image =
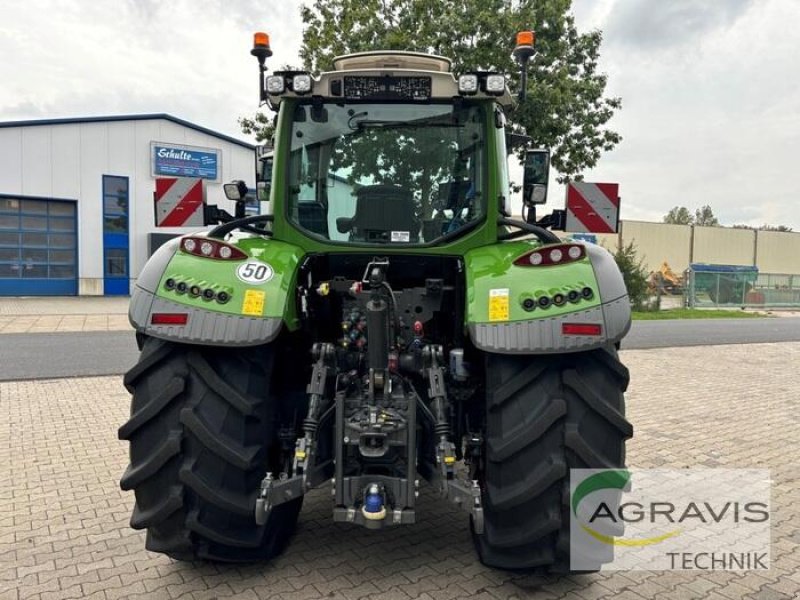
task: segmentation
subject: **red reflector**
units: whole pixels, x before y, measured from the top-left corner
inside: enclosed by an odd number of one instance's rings
[[[598,324],[566,323],[562,323],[562,334],[567,335],[586,335],[597,336],[602,334],[602,326]]]
[[[186,325],[188,321],[188,313],[153,313],[151,317],[151,325]]]

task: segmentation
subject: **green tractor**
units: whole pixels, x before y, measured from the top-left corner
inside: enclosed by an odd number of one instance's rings
[[[259,60],[261,100],[276,111],[274,153],[259,157],[258,197],[268,199],[269,215],[243,216],[244,183],[226,184],[226,196],[239,202],[235,216],[207,205],[210,229],[169,241],[153,255],[138,278],[129,310],[142,355],[123,381],[133,396],[130,419],[118,431],[130,444],[130,462],[120,486],[135,493],[131,527],[146,530],[146,548],[181,560],[258,561],[279,555],[293,533],[305,493],[322,485],[332,490],[332,520],[374,529],[415,524],[422,479],[446,502],[467,513],[480,561],[491,567],[569,572],[569,469],[624,467],[624,443],[633,433],[623,411],[628,375],[616,352],[630,325],[630,304],[621,275],[611,255],[599,246],[561,239],[551,232],[563,223],[563,210],[536,221],[535,207],[546,200],[549,152],[526,150],[523,189],[525,220],[510,218],[507,158],[520,136],[507,132],[505,115],[514,103],[502,74],[476,71],[453,76],[448,58],[398,51],[365,52],[336,58],[331,73],[279,72],[266,78],[265,59],[271,55],[267,35],[257,33],[253,53]],[[515,53],[523,68],[533,52],[533,35],[521,34]],[[596,568],[612,558],[610,554],[596,557]]]

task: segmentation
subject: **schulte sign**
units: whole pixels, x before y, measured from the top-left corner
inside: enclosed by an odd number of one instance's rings
[[[212,180],[219,180],[219,173],[220,151],[215,149],[185,146],[152,142],[151,145],[153,172],[153,176],[166,176],[194,177]]]

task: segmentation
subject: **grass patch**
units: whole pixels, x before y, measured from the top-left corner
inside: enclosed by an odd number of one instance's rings
[[[664,310],[640,312],[635,310],[632,314],[633,320],[657,320],[680,319],[702,319],[725,318],[764,318],[769,316],[762,313],[752,312],[748,312],[738,309],[725,310],[717,309],[698,309],[681,308]]]

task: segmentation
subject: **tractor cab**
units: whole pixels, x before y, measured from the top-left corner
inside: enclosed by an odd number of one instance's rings
[[[401,246],[430,245],[459,237],[477,228],[491,214],[497,214],[497,197],[508,197],[502,111],[512,103],[503,75],[495,73],[471,73],[455,78],[448,58],[408,52],[386,51],[354,54],[334,59],[334,70],[315,77],[305,72],[281,71],[265,79],[264,100],[278,112],[276,146],[277,163],[272,196],[275,216],[298,234],[324,243]],[[488,165],[504,165],[497,172]]]

